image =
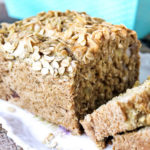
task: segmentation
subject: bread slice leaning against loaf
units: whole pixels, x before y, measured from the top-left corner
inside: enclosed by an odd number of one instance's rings
[[[126,93],[114,98],[106,104],[101,106],[91,114],[86,115],[84,119],[85,120],[80,121],[87,135],[91,137],[99,146],[103,148],[105,145],[105,141],[109,136],[113,136],[117,134],[118,133],[120,133],[133,130],[139,127],[150,125],[150,80],[146,80],[142,85],[127,90]]]

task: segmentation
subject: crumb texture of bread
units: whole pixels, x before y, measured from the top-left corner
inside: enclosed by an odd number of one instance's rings
[[[150,107],[149,109],[150,103],[150,80],[146,80],[143,84],[137,87],[130,89],[128,89],[126,93],[114,98],[106,104],[101,106],[95,111],[91,114],[85,116],[85,119],[81,121],[81,123],[85,131],[96,143],[100,142],[104,140],[110,136],[114,136],[118,133],[135,130],[139,127],[146,126],[150,125]]]
[[[150,128],[148,127],[147,127],[143,129],[138,130],[140,131],[135,131],[130,133],[126,133],[121,135],[118,135],[114,136],[113,143],[113,150],[149,150],[150,148]]]
[[[134,85],[135,81],[138,80],[140,60],[139,53],[140,43],[137,38],[136,32],[129,29],[122,25],[113,25],[106,22],[102,19],[90,17],[86,13],[82,12],[81,13],[72,11],[60,12],[50,11],[46,13],[43,12],[35,16],[10,24],[3,23],[0,32],[0,90],[0,98],[9,100],[46,119],[57,124],[61,124],[71,131],[79,132],[79,120],[84,118],[85,115],[92,112],[102,104],[106,103],[111,98],[123,92]]]

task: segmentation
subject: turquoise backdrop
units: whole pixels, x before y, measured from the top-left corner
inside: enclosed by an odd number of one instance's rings
[[[67,9],[79,11],[84,11],[94,17],[100,17],[105,19],[105,20],[114,24],[123,24],[127,26],[129,28],[134,30],[138,33],[138,37],[141,38],[147,34],[150,33],[150,0],[5,0],[6,5],[8,12],[11,17],[13,17],[21,19],[35,15],[40,12],[42,11],[57,10],[64,11]]]

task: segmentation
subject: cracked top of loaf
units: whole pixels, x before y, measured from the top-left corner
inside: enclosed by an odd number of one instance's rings
[[[79,13],[74,11],[59,12],[55,11],[50,11],[46,13],[44,12],[40,13],[36,16],[32,17],[10,24],[3,23],[0,32],[0,51],[4,52],[6,59],[10,60],[14,60],[19,58],[19,60],[24,60],[32,65],[34,70],[41,70],[42,74],[47,74],[49,69],[51,74],[64,74],[65,71],[70,72],[70,75],[72,78],[74,70],[76,67],[77,63],[87,64],[96,61],[99,56],[101,52],[107,50],[107,45],[114,50],[119,49],[123,49],[125,50],[133,44],[137,42],[137,37],[135,32],[126,28],[125,26],[121,25],[113,25],[104,21],[104,20],[98,18],[94,18],[89,16],[84,12]],[[110,41],[114,41],[115,45],[109,45]],[[121,42],[123,41],[128,41],[125,43]]]

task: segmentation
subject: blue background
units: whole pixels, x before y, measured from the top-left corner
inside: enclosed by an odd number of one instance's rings
[[[150,32],[150,0],[5,0],[6,5],[8,12],[11,17],[13,17],[21,19],[35,15],[40,12],[42,11],[57,10],[62,11],[66,11],[66,9],[78,11],[84,11],[88,13],[90,15],[94,17],[99,17],[105,19],[105,20],[114,24],[123,24],[127,26],[129,28],[137,31],[139,39],[140,38],[141,38]]]

